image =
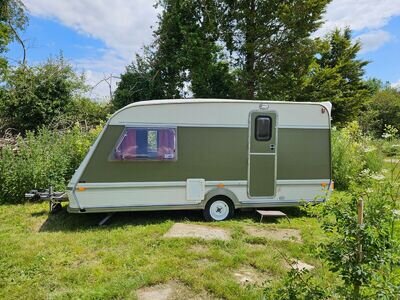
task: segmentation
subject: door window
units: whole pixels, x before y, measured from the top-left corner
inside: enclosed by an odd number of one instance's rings
[[[257,116],[255,120],[255,139],[258,141],[269,141],[271,138],[272,130],[272,122],[271,117],[267,116]]]

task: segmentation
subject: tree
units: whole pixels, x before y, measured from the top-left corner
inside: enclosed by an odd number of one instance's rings
[[[369,79],[365,80],[365,84],[372,95],[378,92],[379,91],[389,88],[390,88],[390,82],[388,81],[384,82],[381,80],[377,78],[367,78]]]
[[[11,127],[23,132],[27,130],[34,130],[41,126],[51,124],[54,118],[65,112],[68,105],[78,93],[85,91],[84,78],[75,73],[72,68],[61,56],[55,59],[50,59],[46,62],[40,65],[31,67],[24,65],[8,70],[3,91],[0,95],[0,117],[2,126]]]
[[[388,86],[377,92],[368,99],[362,112],[360,115],[360,122],[364,130],[374,133],[377,137],[381,137],[384,132],[385,125],[390,125],[400,129],[400,92],[397,90]]]
[[[322,14],[329,0],[322,0],[316,1],[304,0],[288,1],[272,0],[268,1],[250,0],[241,1],[227,0],[218,0],[222,14],[222,33],[226,48],[232,55],[231,60],[234,67],[238,68],[237,83],[240,87],[240,98],[251,99],[294,100],[314,53],[314,46],[310,34],[320,26]]]
[[[204,97],[298,101],[330,101],[334,104],[333,109],[334,121],[338,124],[354,119],[362,107],[365,100],[372,92],[372,87],[366,85],[362,78],[366,61],[356,59],[361,44],[352,42],[350,29],[335,30],[324,38],[312,38],[311,34],[321,25],[321,17],[329,0],[305,0],[285,1],[271,0],[267,1],[251,0],[236,1],[232,0],[160,0],[159,4],[163,8],[157,28],[154,33],[155,40],[151,47],[127,69],[117,90],[115,102],[117,108],[131,102],[155,98],[161,99],[172,98],[180,98],[189,96]]]
[[[26,51],[24,43],[18,32],[25,29],[27,22],[27,18],[25,12],[25,8],[21,0],[1,0],[0,3],[0,55],[7,52],[7,45],[15,39],[20,43],[22,47],[24,52],[22,62],[25,63],[26,59]],[[7,65],[7,60],[0,56],[0,69],[4,69]]]
[[[309,67],[308,75],[304,83],[302,91],[297,100],[302,101],[331,101],[333,105],[333,119],[336,124],[343,124],[356,118],[366,100],[371,94],[372,91],[363,79],[364,69],[368,62],[356,58],[361,46],[359,42],[352,42],[350,29],[347,28],[342,31],[338,29],[335,30],[322,39],[318,40],[318,51]]]
[[[224,98],[233,96],[233,84],[234,78],[230,73],[230,65],[221,60],[222,48],[217,45],[218,36],[218,11],[214,0],[203,0],[199,1],[187,0],[160,0],[158,4],[163,8],[157,28],[154,33],[155,41],[150,47],[145,47],[143,55],[136,55],[136,61],[131,64],[123,75],[115,94],[114,107],[118,108],[132,102],[150,99],[182,98],[192,95],[196,97],[217,97]]]
[[[146,48],[143,56],[136,55],[136,61],[127,67],[125,73],[121,75],[121,80],[118,84],[115,94],[111,102],[113,110],[117,110],[133,102],[154,99],[165,99],[165,94],[163,89],[164,83],[161,79],[159,71],[154,64],[153,54],[150,49]]]

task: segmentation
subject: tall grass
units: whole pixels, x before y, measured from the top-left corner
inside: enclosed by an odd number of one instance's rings
[[[335,186],[340,190],[344,190],[348,189],[350,182],[356,179],[364,169],[373,173],[381,172],[383,161],[383,156],[379,148],[375,146],[373,141],[367,136],[363,135],[357,122],[351,122],[346,127],[341,130],[334,129],[332,133],[332,152],[333,178],[335,182]]]
[[[53,185],[55,189],[61,190],[65,189],[65,185],[83,158],[95,138],[98,134],[100,127],[88,132],[84,131],[79,127],[75,126],[70,130],[62,132],[49,130],[44,128],[39,130],[36,134],[28,132],[25,138],[18,138],[17,147],[13,146],[7,146],[0,150],[0,203],[16,203],[24,201],[24,193],[34,188],[45,188]]]

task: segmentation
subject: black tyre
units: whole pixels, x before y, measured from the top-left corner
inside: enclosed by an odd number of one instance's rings
[[[233,217],[234,213],[234,206],[231,200],[227,198],[220,197],[216,197],[208,201],[204,210],[203,211],[204,218],[208,221],[222,221],[230,218]]]
[[[62,206],[61,203],[50,203],[50,212],[51,214],[55,214],[61,211],[62,210]]]

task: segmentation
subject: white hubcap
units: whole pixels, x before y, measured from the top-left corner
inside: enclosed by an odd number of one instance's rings
[[[210,214],[213,219],[217,221],[219,221],[223,220],[227,218],[229,214],[229,207],[227,203],[225,201],[217,200],[218,201],[213,202],[210,207]]]

